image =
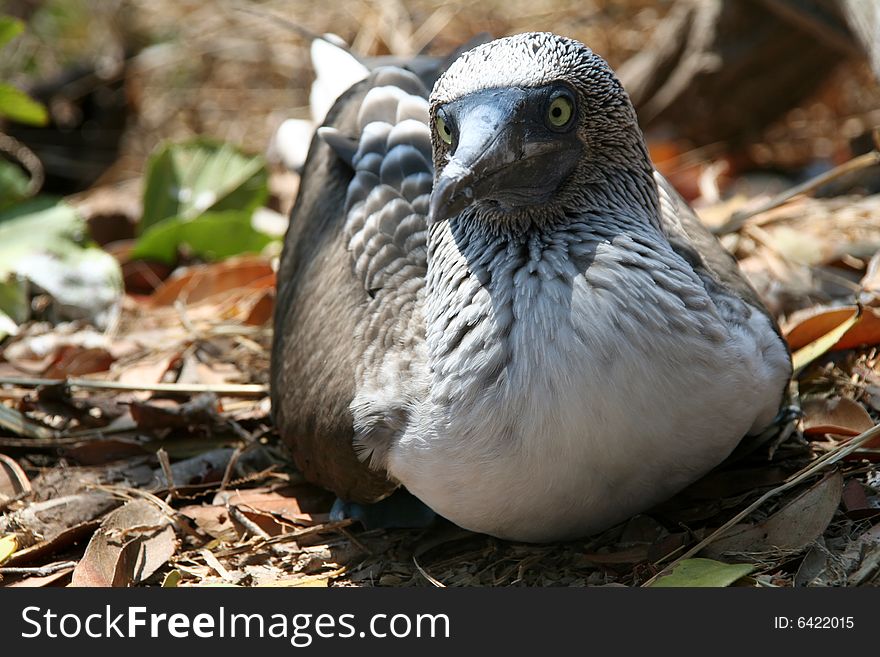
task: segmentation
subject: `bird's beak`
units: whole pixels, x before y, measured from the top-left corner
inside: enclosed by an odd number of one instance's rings
[[[462,100],[456,109],[458,142],[447,163],[435,180],[430,202],[429,219],[431,223],[453,218],[470,205],[484,200],[504,209],[545,204],[572,171],[580,158],[582,147],[576,136],[549,133],[540,122],[540,116],[528,102],[530,89],[504,89],[482,92]]]

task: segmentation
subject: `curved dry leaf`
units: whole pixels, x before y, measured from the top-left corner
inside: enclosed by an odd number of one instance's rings
[[[862,405],[850,399],[843,397],[835,398],[815,398],[806,400],[801,404],[804,415],[804,434],[811,435],[822,435],[828,433],[832,433],[845,436],[856,436],[874,427],[874,422]]]
[[[792,353],[792,362],[794,373],[798,372],[809,363],[831,350],[845,348],[840,346],[842,340],[859,322],[863,315],[860,308],[856,308],[839,324],[820,336]],[[877,337],[880,338],[880,332]]]
[[[832,308],[816,307],[793,314],[784,328],[783,333],[792,351],[800,349],[826,335],[853,317],[858,311],[858,307],[853,305]],[[863,308],[861,316],[858,321],[849,326],[831,347],[832,350],[841,350],[866,345],[880,344],[880,314],[874,308]]]
[[[176,537],[170,520],[160,509],[145,500],[135,500],[108,514],[90,541],[82,558],[74,570],[71,587],[124,587],[142,581],[150,576],[173,556],[177,548]]]
[[[720,558],[735,557],[739,554],[779,550],[800,550],[821,536],[831,521],[840,503],[843,489],[843,476],[839,471],[834,471],[758,525],[739,525],[705,548],[701,555],[710,558]]]

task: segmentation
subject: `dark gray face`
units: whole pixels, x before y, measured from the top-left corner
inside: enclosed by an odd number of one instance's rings
[[[577,130],[580,114],[577,94],[568,83],[558,81],[534,88],[507,87],[479,90],[433,109],[434,148],[442,148],[445,164],[436,179],[431,199],[429,219],[433,222],[453,218],[470,205],[485,204],[501,211],[547,204],[574,170],[583,153],[584,147]]]

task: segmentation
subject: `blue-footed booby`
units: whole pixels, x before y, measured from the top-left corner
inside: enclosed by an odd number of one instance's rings
[[[418,76],[402,67],[377,67],[336,100],[310,149],[279,268],[272,373],[273,416],[305,477],[356,503],[376,502],[402,486],[437,513],[465,528],[509,539],[542,542],[594,534],[664,500],[721,463],[744,436],[763,431],[776,417],[791,370],[789,353],[775,323],[730,256],[653,166],[631,102],[609,66],[581,42],[547,33],[526,33],[486,43],[461,54],[427,89],[424,70]]]

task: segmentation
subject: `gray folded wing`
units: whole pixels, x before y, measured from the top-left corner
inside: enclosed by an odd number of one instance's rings
[[[430,134],[427,125],[427,91],[419,79],[401,68],[378,69],[338,100],[310,150],[280,265],[272,369],[273,416],[283,439],[290,445],[297,465],[308,479],[328,488],[344,499],[363,502],[378,500],[396,487],[383,473],[381,462],[391,436],[405,424],[409,406],[422,392],[413,375],[423,362],[420,303],[426,267],[426,212],[432,181]]]

